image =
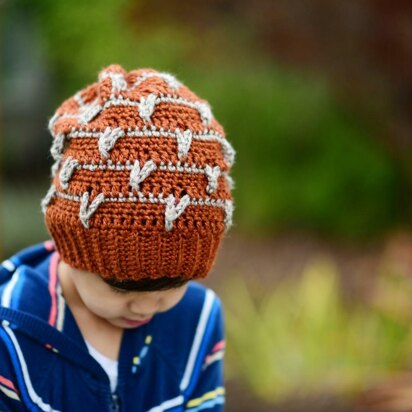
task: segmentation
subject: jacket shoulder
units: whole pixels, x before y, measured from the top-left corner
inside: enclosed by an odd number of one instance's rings
[[[191,365],[193,368],[200,358],[204,357],[204,353],[207,349],[212,331],[219,322],[221,315],[221,301],[213,290],[197,282],[191,281],[185,294],[181,301],[172,309],[156,316],[153,320],[155,321],[152,326],[153,340],[154,347],[159,356],[163,358],[174,370],[181,379]]]
[[[203,312],[203,317],[215,306],[221,307],[220,299],[212,289],[196,281],[190,281],[184,296],[178,304],[170,310],[157,316],[163,321],[161,327],[165,327],[164,323],[168,323],[173,324],[173,327],[181,333],[192,331],[193,327],[196,327]]]

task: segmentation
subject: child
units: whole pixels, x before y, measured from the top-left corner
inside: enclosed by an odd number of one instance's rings
[[[127,72],[117,64],[100,71],[98,82],[85,88],[63,103],[50,120],[49,128],[53,138],[51,153],[55,160],[52,185],[42,203],[47,228],[53,240],[26,249],[2,263],[0,273],[0,411],[60,411],[64,412],[99,411],[221,411],[224,403],[223,371],[224,331],[221,303],[212,290],[192,280],[205,277],[210,270],[224,232],[231,224],[232,207],[230,170],[235,153],[225,138],[222,127],[213,117],[209,106],[171,75],[149,69]]]

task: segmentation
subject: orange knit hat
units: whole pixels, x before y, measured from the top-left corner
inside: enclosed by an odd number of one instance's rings
[[[205,277],[211,268],[224,232],[230,227],[233,208],[231,193],[232,182],[228,172],[234,161],[234,150],[225,138],[223,128],[214,118],[207,102],[199,98],[170,74],[148,69],[134,70],[128,73],[120,65],[112,65],[99,72],[98,80],[61,104],[48,124],[54,141],[51,150],[55,163],[52,168],[52,185],[42,203],[46,225],[63,260],[73,267],[98,274],[104,278],[119,280],[138,280],[143,278],[180,277],[188,279]]]

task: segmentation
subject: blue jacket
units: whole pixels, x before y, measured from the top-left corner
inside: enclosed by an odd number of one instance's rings
[[[169,311],[156,315],[150,322],[137,328],[125,330],[119,355],[118,382],[115,394],[111,393],[109,379],[100,365],[90,354],[73,316],[61,293],[57,275],[58,254],[53,248],[52,242],[48,241],[23,250],[0,265],[0,412],[39,411],[86,412],[97,411],[157,412],[198,411],[216,412],[223,410],[224,397],[223,376],[224,328],[221,304],[214,292],[199,283],[191,281],[181,301]]]

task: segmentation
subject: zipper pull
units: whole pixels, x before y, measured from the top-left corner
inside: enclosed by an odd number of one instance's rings
[[[118,412],[120,411],[119,398],[117,394],[115,393],[113,393],[111,398],[110,411],[111,412]]]

